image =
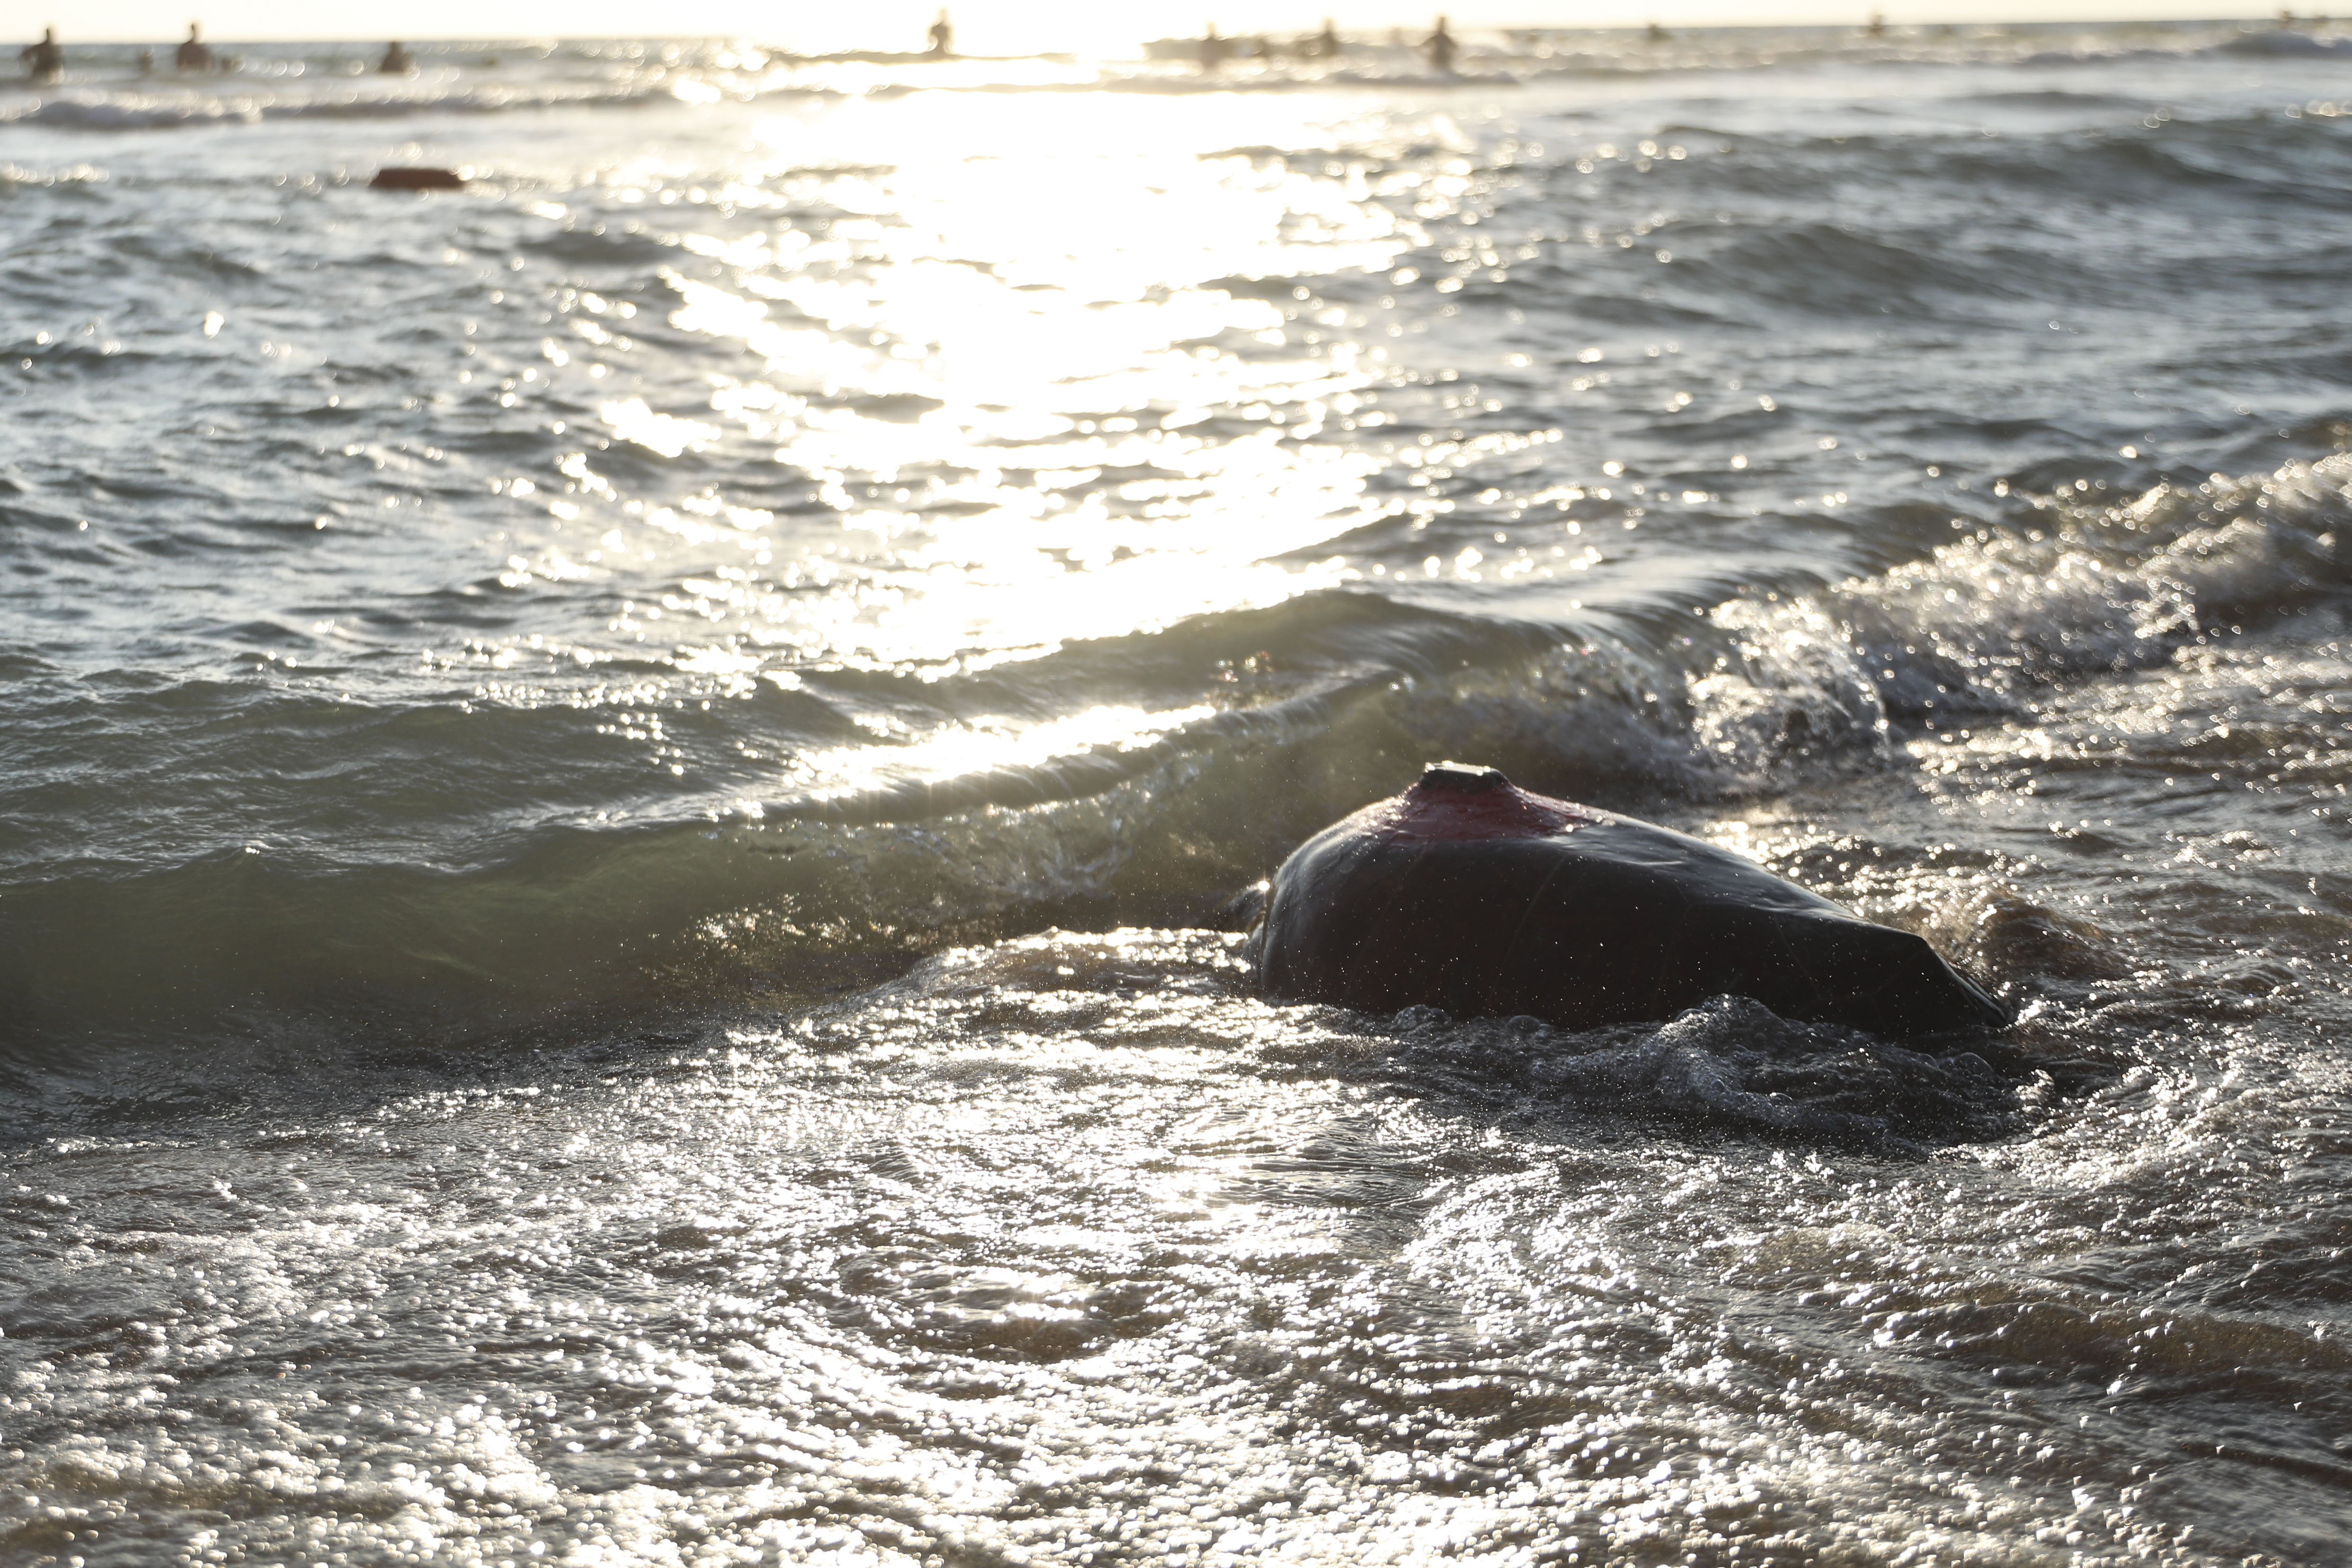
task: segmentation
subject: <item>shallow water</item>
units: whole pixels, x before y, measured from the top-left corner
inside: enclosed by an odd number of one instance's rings
[[[2307,1563],[2352,1531],[2347,1079],[2352,512],[2352,56],[2336,37],[2147,28],[1475,40],[1453,82],[1391,51],[1194,77],[1149,62],[800,60],[704,46],[448,47],[414,79],[350,75],[340,49],[257,49],[219,83],[145,82],[94,55],[58,89],[0,91],[0,1077],[10,1247],[0,1259],[0,1541],[22,1562]],[[1228,903],[1301,839],[1446,754],[1703,835],[1934,942],[2022,1011],[2005,1037],[1899,1047],[1721,1000],[1665,1025],[1597,1031],[1267,1005],[1250,994]],[[454,196],[366,191],[384,163],[464,163],[481,177]]]

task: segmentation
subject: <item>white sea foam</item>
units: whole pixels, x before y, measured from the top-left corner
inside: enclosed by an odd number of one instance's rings
[[[1976,536],[1874,578],[1853,580],[1785,604],[1743,598],[1722,605],[1712,618],[1735,637],[1736,668],[1695,676],[1690,689],[1700,742],[1736,772],[1768,766],[1793,752],[1847,753],[1883,744],[1890,712],[1909,719],[2011,710],[2042,682],[2141,667],[2168,658],[2187,640],[2287,613],[2343,589],[2352,526],[2352,458],[2340,455],[2235,479],[2218,475],[2199,487],[2156,486],[2128,503],[2094,507],[2066,496],[2039,503],[2047,526]]]

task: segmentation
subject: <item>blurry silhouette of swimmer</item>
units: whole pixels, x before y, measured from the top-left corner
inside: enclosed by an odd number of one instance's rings
[[[41,40],[22,49],[18,58],[28,63],[27,79],[36,82],[55,82],[61,76],[64,60],[62,47],[56,41],[55,27],[46,27]]]
[[[142,77],[152,76],[155,67],[154,56],[152,49],[142,48],[137,58],[137,73]]]
[[[1449,33],[1446,16],[1439,16],[1436,19],[1434,30],[1423,45],[1423,49],[1433,70],[1441,74],[1454,74],[1456,44]]]
[[[942,8],[928,30],[929,54],[936,58],[944,58],[952,54],[952,27],[948,11]]]
[[[1647,25],[1647,40],[1654,45],[1669,41],[1671,35],[1658,22],[1653,21]]]
[[[1341,54],[1343,46],[1331,19],[1326,17],[1321,32],[1314,39],[1316,56],[1324,58],[1336,58]]]
[[[1212,22],[1206,26],[1204,35],[1199,43],[1198,58],[1201,70],[1205,73],[1216,70],[1223,59],[1226,50],[1225,42],[1218,33],[1215,24]]]
[[[174,68],[181,71],[204,71],[212,69],[215,61],[212,50],[199,39],[199,25],[192,21],[187,39],[178,46],[174,53]]]
[[[416,68],[416,61],[400,41],[395,40],[390,43],[377,68],[380,74],[413,74]]]

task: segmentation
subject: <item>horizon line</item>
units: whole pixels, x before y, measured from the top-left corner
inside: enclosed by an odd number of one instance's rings
[[[2072,26],[2125,27],[2140,26],[2189,27],[2254,24],[2257,30],[2284,30],[2292,25],[2276,9],[2200,16],[2030,16],[1885,19],[1890,36],[1932,28],[2042,29]],[[495,44],[522,47],[570,43],[715,42],[747,43],[775,52],[793,54],[777,45],[760,43],[761,34],[739,29],[705,32],[646,33],[492,32],[402,37],[408,47]],[[1731,33],[1748,31],[1863,31],[1872,12],[1865,8],[1860,18],[1825,21],[1680,23],[1667,30],[1683,33]],[[1528,22],[1457,24],[1456,34],[1536,33],[1549,35],[1598,35],[1643,32],[1647,24],[1639,22],[1580,25]],[[316,35],[268,37],[206,33],[205,43],[257,46],[383,43],[390,34],[351,32]],[[62,47],[177,47],[177,37],[139,37],[102,34],[60,38]],[[2297,14],[2291,22],[2309,26],[2352,20],[2352,16]],[[1289,35],[1300,29],[1287,27],[1226,33],[1229,39]],[[1342,38],[1393,30],[1376,25],[1352,30],[1340,28]],[[813,58],[851,51],[834,49],[800,57]],[[1139,32],[1137,44],[1156,41]]]

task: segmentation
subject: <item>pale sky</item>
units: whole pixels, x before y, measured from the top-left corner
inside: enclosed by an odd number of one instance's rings
[[[771,0],[405,0],[373,12],[355,6],[323,7],[310,0],[0,0],[0,37],[37,37],[44,25],[57,25],[65,42],[176,39],[191,18],[202,18],[209,39],[236,40],[356,38],[735,37],[802,49],[918,47],[937,0],[868,0],[848,7],[779,5]],[[1892,23],[2156,19],[2275,16],[2274,6],[2218,0],[1450,0],[1456,30],[1505,26],[1595,26],[1860,23],[1874,7]],[[1332,15],[1345,32],[1426,27],[1435,6],[1422,0],[1180,0],[1166,5],[1119,5],[1073,0],[964,0],[953,6],[959,47],[975,53],[1058,47],[1122,51],[1144,37],[1197,35],[1207,19],[1229,34],[1307,31]]]

